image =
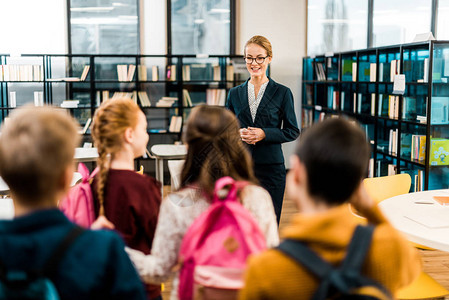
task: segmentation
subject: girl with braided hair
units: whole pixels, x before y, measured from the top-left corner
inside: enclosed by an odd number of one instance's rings
[[[118,99],[104,102],[97,110],[93,119],[92,134],[95,145],[98,149],[99,157],[97,161],[99,172],[95,177],[92,186],[96,216],[104,216],[114,224],[115,228],[124,240],[127,246],[149,254],[151,249],[161,200],[160,185],[154,178],[139,174],[134,171],[134,158],[144,155],[149,138],[147,131],[147,121],[145,115],[135,103],[128,99]],[[160,285],[146,285],[147,299],[157,299],[160,295]]]
[[[131,249],[126,249],[144,282],[159,283],[164,282],[177,271],[179,249],[184,235],[189,227],[197,217],[207,210],[211,203],[214,189],[215,181],[224,176],[229,176],[236,180],[248,181],[252,183],[242,190],[240,196],[242,203],[256,219],[265,236],[268,247],[276,246],[279,240],[275,213],[270,196],[267,191],[255,184],[256,180],[253,173],[251,157],[240,138],[238,120],[231,112],[222,107],[199,105],[192,110],[186,125],[184,140],[188,147],[188,151],[181,175],[181,185],[180,190],[167,196],[161,204],[160,215],[150,256]],[[173,281],[171,299],[178,299],[178,274]]]

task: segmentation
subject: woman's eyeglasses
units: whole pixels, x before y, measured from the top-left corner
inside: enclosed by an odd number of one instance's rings
[[[248,64],[252,64],[254,60],[258,64],[262,64],[265,60],[265,59],[269,57],[270,56],[265,56],[267,57],[258,57],[254,58],[250,57],[244,57],[245,62]]]

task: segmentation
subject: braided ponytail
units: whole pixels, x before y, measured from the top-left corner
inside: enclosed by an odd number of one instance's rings
[[[97,110],[95,114],[92,126],[92,136],[96,147],[97,147],[99,156],[97,160],[97,165],[99,169],[97,180],[97,192],[99,203],[99,215],[105,215],[104,205],[106,196],[105,194],[107,183],[108,174],[110,169],[111,161],[116,153],[122,149],[124,142],[124,134],[127,128],[131,127],[133,128],[137,125],[140,109],[134,102],[129,99],[117,99],[103,102]]]

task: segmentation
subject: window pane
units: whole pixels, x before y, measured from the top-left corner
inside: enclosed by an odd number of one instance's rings
[[[438,19],[436,30],[436,38],[440,40],[448,40],[449,38],[449,0],[439,0],[438,5],[438,16],[437,21]]]
[[[192,0],[188,1],[184,0],[172,0],[171,5],[171,29],[172,33],[171,38],[172,54],[200,54],[205,53],[214,55],[223,55],[230,54],[230,0]]]
[[[366,48],[367,44],[367,18],[368,0],[315,0],[313,1],[308,1],[308,33],[307,31],[308,54],[322,54],[328,52],[338,52],[356,49]]]
[[[416,34],[430,32],[431,14],[431,0],[374,0],[373,28],[373,46],[379,46],[399,44],[412,42]]]
[[[71,42],[72,54],[139,54],[139,36],[138,7],[137,0],[70,0],[70,8]]]

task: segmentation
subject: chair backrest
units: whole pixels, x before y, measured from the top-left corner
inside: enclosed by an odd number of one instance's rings
[[[411,185],[411,178],[409,174],[397,174],[395,175],[386,176],[371,178],[366,178],[363,182],[366,189],[369,195],[378,203],[386,199],[399,195],[408,193],[410,189]]]
[[[171,179],[171,190],[174,191],[179,189],[181,180],[181,174],[184,164],[185,160],[168,160],[168,168],[170,173]]]

